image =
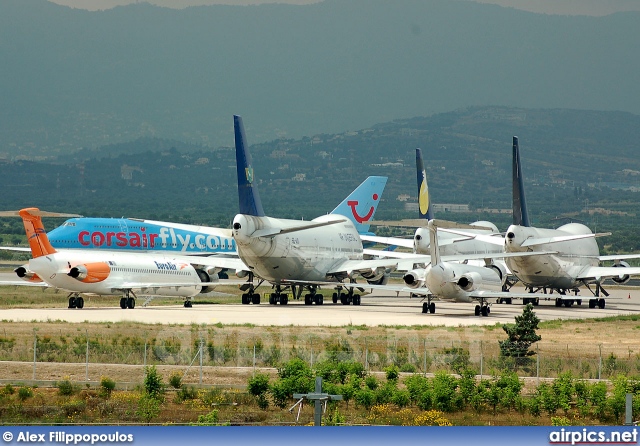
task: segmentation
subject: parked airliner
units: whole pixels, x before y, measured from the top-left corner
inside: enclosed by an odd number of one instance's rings
[[[257,189],[250,154],[247,148],[244,128],[241,116],[234,116],[234,125],[240,213],[233,219],[233,233],[239,256],[252,272],[246,288],[249,292],[243,295],[243,303],[260,303],[260,295],[255,292],[252,275],[272,283],[275,288],[269,299],[270,304],[286,304],[289,296],[284,292],[288,287],[299,296],[305,288],[310,291],[305,297],[305,304],[323,304],[323,296],[315,292],[318,286],[328,281],[340,281],[354,278],[359,275],[370,281],[378,283],[383,282],[388,275],[389,270],[395,268],[396,262],[392,260],[364,260],[362,242],[353,221],[339,214],[328,214],[309,221],[281,219],[266,216]],[[360,297],[351,290],[341,300],[359,305]],[[333,296],[335,302],[339,296]]]
[[[595,234],[585,225],[577,223],[566,224],[556,229],[537,228],[531,225],[525,198],[518,139],[513,136],[513,223],[507,230],[505,248],[507,252],[513,253],[529,251],[556,251],[557,254],[505,259],[509,268],[531,291],[544,290],[554,290],[560,295],[556,300],[556,306],[571,306],[575,301],[581,303],[577,296],[578,287],[584,285],[591,290],[594,297],[589,300],[589,308],[605,308],[605,299],[600,296],[601,292],[605,297],[609,295],[602,287],[602,280],[609,278],[620,284],[626,283],[631,275],[640,275],[640,267],[631,267],[622,259],[640,258],[640,254],[600,256],[595,237],[608,234]],[[614,267],[599,267],[600,261],[615,261]],[[566,294],[572,290],[577,295],[572,297]],[[595,284],[595,291],[591,289],[590,284]]]
[[[23,221],[32,256],[28,264],[15,269],[16,274],[27,283],[31,284],[41,281],[51,287],[69,292],[69,308],[84,308],[83,293],[102,295],[122,294],[120,301],[121,308],[134,308],[136,295],[157,296],[173,296],[185,298],[184,307],[191,307],[191,298],[198,294],[210,291],[217,281],[217,273],[224,268],[242,270],[247,268],[238,258],[222,258],[179,256],[166,256],[159,254],[101,252],[93,250],[74,250],[56,251],[50,243],[42,223],[39,210],[35,208],[29,208],[18,211]]]

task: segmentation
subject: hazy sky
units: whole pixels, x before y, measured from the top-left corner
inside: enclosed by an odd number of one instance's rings
[[[483,3],[490,3],[540,13],[570,15],[592,15],[596,16],[609,14],[622,11],[640,11],[640,0],[634,0],[471,0]],[[180,8],[189,6],[215,4],[241,4],[246,5],[250,4],[277,3],[304,4],[314,3],[320,0],[146,0],[146,2],[165,7]],[[58,4],[84,9],[93,10],[108,9],[120,5],[141,2],[141,0],[48,0]]]

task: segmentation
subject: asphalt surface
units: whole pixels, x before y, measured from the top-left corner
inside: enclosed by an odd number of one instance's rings
[[[218,304],[197,305],[197,297],[193,308],[184,308],[181,303],[174,306],[153,306],[153,302],[147,307],[138,306],[134,309],[123,310],[118,307],[119,301],[117,296],[92,297],[91,299],[111,299],[114,307],[91,307],[91,301],[86,299],[84,309],[67,309],[63,298],[59,307],[42,309],[0,309],[0,319],[18,321],[37,321],[58,320],[70,322],[108,322],[129,321],[153,324],[250,324],[266,326],[317,326],[322,325],[333,326],[360,325],[374,326],[387,325],[424,325],[449,326],[492,325],[498,323],[512,323],[517,315],[521,314],[523,306],[517,302],[510,305],[492,303],[490,315],[486,317],[473,315],[475,304],[436,302],[436,314],[422,314],[422,299],[396,296],[395,292],[376,291],[371,295],[363,296],[361,306],[335,304],[325,301],[324,305],[307,306],[301,301],[289,301],[289,305],[270,305],[264,302],[260,305]],[[619,288],[607,290],[612,294],[607,300],[605,309],[588,309],[588,290],[583,291],[583,304],[570,307],[555,307],[554,301],[543,301],[534,309],[540,320],[566,319],[580,319],[630,314],[640,314],[640,289]]]

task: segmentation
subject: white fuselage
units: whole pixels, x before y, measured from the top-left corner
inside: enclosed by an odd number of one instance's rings
[[[582,224],[572,223],[562,226],[556,230],[513,225],[508,228],[505,245],[506,252],[553,251],[558,254],[507,258],[506,263],[513,274],[527,286],[546,287],[561,289],[570,289],[583,284],[577,280],[584,268],[598,265],[599,248],[594,237],[546,244],[539,244],[529,247],[520,246],[528,239],[541,239],[553,237],[590,234],[591,230]]]
[[[346,260],[363,260],[362,241],[352,222],[344,217],[330,214],[319,217],[311,221],[303,221],[261,217],[239,214],[234,219],[233,235],[240,258],[254,274],[270,282],[279,284],[283,281],[323,281],[335,279],[326,275],[334,266]],[[253,235],[272,228],[286,229],[315,222],[325,222],[343,218],[343,222],[271,236],[260,237]],[[235,229],[238,224],[240,229]]]
[[[449,262],[442,262],[430,268],[426,275],[426,284],[431,294],[443,300],[469,303],[477,300],[472,297],[472,291],[479,289],[486,291],[501,291],[502,287],[502,281],[498,274],[492,269],[478,266],[458,264]],[[459,285],[459,281],[464,278],[474,283],[469,284],[469,290],[465,290]]]
[[[124,289],[135,289],[137,294],[161,296],[191,297],[197,295],[203,287],[199,285],[177,287],[176,284],[195,284],[201,282],[196,271],[190,264],[174,260],[168,256],[156,255],[112,253],[104,252],[98,253],[78,251],[63,251],[29,260],[29,270],[35,273],[45,282],[51,286],[71,292],[99,294],[118,294]],[[92,283],[86,283],[68,275],[69,271],[75,267],[100,262],[108,264],[108,276],[103,280]],[[144,283],[158,285],[166,283],[167,287],[158,286],[146,287],[130,286],[135,283]]]
[[[451,242],[455,239],[461,239],[460,235],[449,233],[441,230],[437,233],[439,244],[439,251],[441,256],[467,254],[475,254],[500,253],[504,251],[503,246],[487,243],[473,239]],[[429,229],[425,227],[421,228],[417,228],[414,235],[414,252],[417,254],[429,255],[430,251],[430,242]],[[466,229],[463,231],[472,234],[490,235],[499,232],[495,225],[489,222],[480,221],[470,224],[474,226],[492,227],[492,230],[472,229]]]

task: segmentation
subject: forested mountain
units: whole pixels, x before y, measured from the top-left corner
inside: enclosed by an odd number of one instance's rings
[[[68,8],[42,0],[4,0],[0,2],[0,152],[12,158],[23,154],[49,156],[149,137],[214,146],[232,145],[230,114],[243,114],[253,142],[362,129],[394,119],[428,115],[482,103],[533,108],[570,108],[640,112],[639,56],[640,12],[621,13],[603,17],[543,15],[474,2],[443,0],[329,0],[305,6],[274,4],[247,7],[218,5],[173,10],[142,3],[96,12]]]
[[[513,135],[519,135],[527,194],[532,220],[537,224],[554,226],[567,217],[581,219],[598,231],[625,229],[635,231],[635,215],[640,214],[640,162],[637,155],[640,138],[640,116],[627,113],[567,110],[517,109],[501,107],[475,107],[447,113],[390,122],[353,132],[317,135],[298,139],[280,139],[251,146],[256,176],[267,213],[280,216],[309,219],[330,211],[368,175],[385,175],[390,178],[377,214],[380,219],[415,217],[414,212],[405,210],[405,203],[416,202],[415,147],[422,148],[427,168],[432,200],[436,203],[468,204],[475,214],[447,214],[447,218],[468,221],[476,217],[492,219],[504,230],[510,221],[510,214],[490,215],[479,208],[509,209],[511,205],[511,144]],[[227,226],[237,211],[235,156],[233,147],[203,148],[164,140],[145,139],[48,161],[15,160],[0,164],[0,208],[9,210],[35,205],[47,210],[74,212],[89,216],[124,216],[221,225]],[[247,128],[249,144],[253,135]]]

